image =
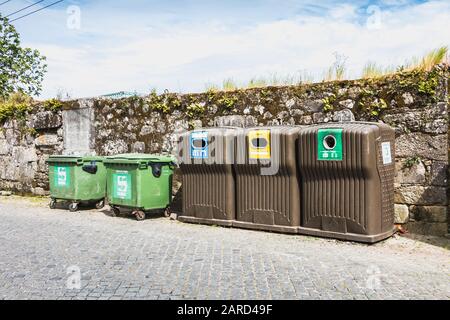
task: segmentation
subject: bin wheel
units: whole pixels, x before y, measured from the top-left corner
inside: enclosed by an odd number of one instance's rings
[[[170,217],[171,213],[170,208],[168,207],[166,207],[164,211],[164,216],[166,217]]]
[[[102,200],[98,201],[95,205],[96,209],[100,209],[99,210],[103,208],[105,204],[104,200]]]
[[[56,205],[56,201],[57,203],[56,199],[51,199],[49,203],[49,208],[51,209],[55,209]]]
[[[112,208],[111,215],[114,217],[118,217],[116,216],[120,215],[120,209],[116,207],[112,207],[111,210]]]
[[[135,215],[136,220],[141,221],[145,219],[146,215],[144,211],[140,210],[137,210],[133,212],[133,215]]]
[[[69,211],[72,212],[76,212],[78,209],[78,203],[74,203],[76,202],[72,203],[69,205]]]

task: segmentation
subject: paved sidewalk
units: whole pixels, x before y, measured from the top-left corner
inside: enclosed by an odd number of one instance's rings
[[[294,236],[243,230],[185,224],[160,217],[138,222],[130,218],[112,218],[107,215],[107,211],[87,210],[75,213],[64,210],[49,210],[45,200],[0,196],[0,299],[233,299],[450,299],[450,253],[447,240],[437,240],[441,246],[398,236],[372,246],[301,236]],[[81,274],[80,289],[68,289],[77,285],[77,269]]]

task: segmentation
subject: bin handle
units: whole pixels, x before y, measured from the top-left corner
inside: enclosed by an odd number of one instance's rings
[[[172,161],[168,163],[170,169],[173,170],[177,167],[177,164],[174,162]]]
[[[98,169],[98,168],[95,161],[91,161],[90,164],[87,164],[82,166],[82,170],[88,173],[92,174],[96,174]]]

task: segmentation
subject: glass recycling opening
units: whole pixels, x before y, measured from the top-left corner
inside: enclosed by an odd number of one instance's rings
[[[267,146],[268,142],[265,138],[255,138],[251,140],[252,146],[256,148],[265,148]]]
[[[205,139],[193,139],[192,142],[192,146],[195,148],[202,148],[202,149],[206,147],[207,143]]]
[[[334,149],[336,145],[336,138],[332,135],[327,135],[323,140],[324,147],[329,150]]]

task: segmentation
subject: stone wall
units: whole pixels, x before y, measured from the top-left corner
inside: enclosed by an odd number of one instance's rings
[[[9,190],[23,194],[46,195],[48,188],[48,168],[45,162],[49,154],[57,154],[63,152],[63,136],[61,112],[46,111],[39,107],[36,113],[32,113],[25,119],[11,119],[2,124],[0,128],[0,190]]]
[[[87,99],[68,102],[58,109],[50,111],[43,106],[38,106],[24,119],[12,119],[5,122],[0,132],[0,189],[9,189],[17,192],[43,194],[48,190],[47,169],[44,161],[49,154],[88,154],[108,155],[127,152],[168,153],[173,151],[176,135],[183,130],[201,126],[235,125],[242,126],[305,124],[354,120],[383,121],[396,129],[396,164],[397,170],[395,198],[396,204],[396,222],[404,224],[413,232],[436,235],[448,234],[448,167],[449,159],[448,100],[448,76],[450,72],[448,66],[439,66],[429,72],[403,72],[392,76],[375,79],[348,81],[338,81],[295,86],[258,88],[225,92],[210,91],[199,94],[182,94],[167,93],[160,95],[153,93],[146,97],[116,100],[100,99]]]

